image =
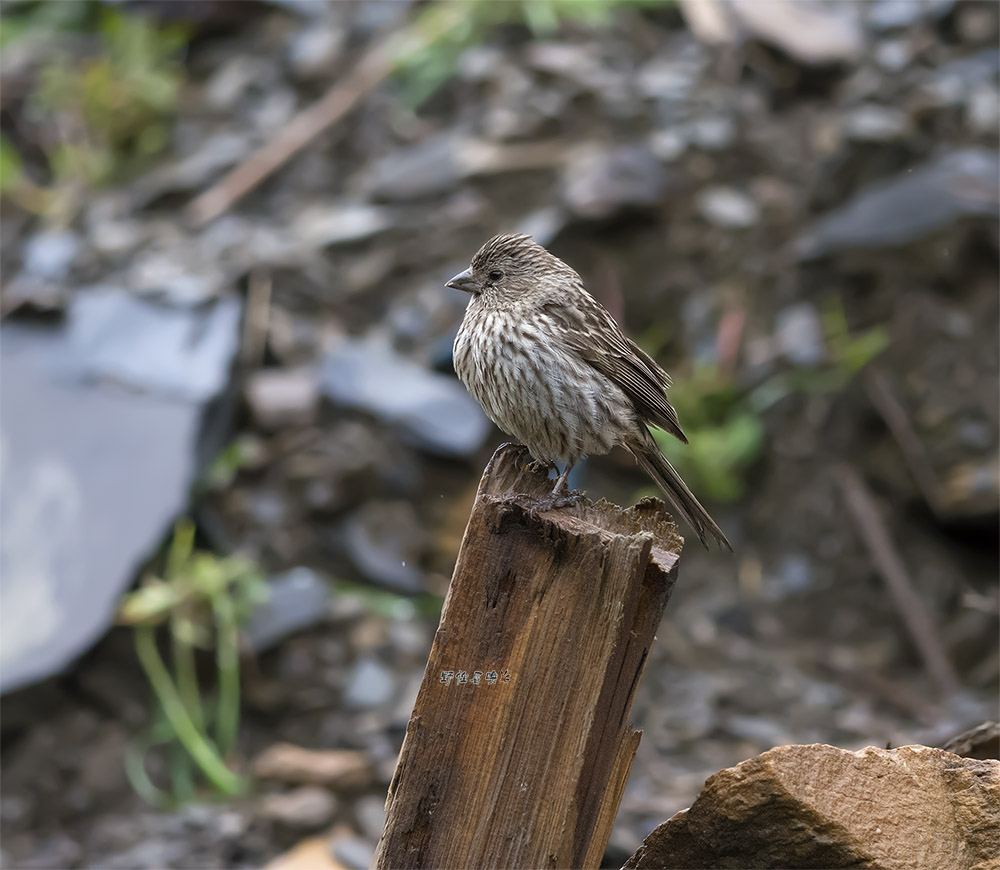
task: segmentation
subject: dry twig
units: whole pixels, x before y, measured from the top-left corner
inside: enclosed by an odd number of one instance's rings
[[[270,274],[262,269],[254,269],[249,276],[243,347],[243,362],[249,368],[259,367],[263,362],[269,329],[272,282]]]
[[[202,226],[226,211],[238,200],[260,183],[319,135],[347,114],[357,102],[381,83],[392,70],[385,43],[378,43],[368,50],[357,65],[346,78],[334,84],[322,99],[298,115],[271,141],[230,172],[216,184],[193,200],[188,207],[189,215],[195,226]]]
[[[934,514],[940,514],[941,501],[939,484],[923,445],[910,420],[909,416],[897,397],[886,374],[877,368],[872,368],[865,379],[865,388],[870,400],[897,441],[912,474]]]
[[[849,465],[841,465],[836,471],[836,477],[849,512],[879,572],[882,576],[911,637],[928,670],[945,697],[953,695],[960,691],[961,685],[948,656],[944,642],[933,620],[920,597],[879,513],[873,497],[857,473]]]

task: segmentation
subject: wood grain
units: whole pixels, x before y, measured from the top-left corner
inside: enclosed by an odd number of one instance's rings
[[[660,502],[648,499],[629,509],[583,499],[571,507],[541,511],[536,501],[552,488],[544,473],[528,470],[526,450],[506,444],[496,452],[482,479],[388,797],[386,826],[372,865],[379,868],[599,867],[640,737],[627,720],[654,636],[674,583],[682,541]]]

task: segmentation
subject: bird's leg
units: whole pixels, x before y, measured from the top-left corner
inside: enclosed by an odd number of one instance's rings
[[[553,496],[557,496],[568,489],[568,477],[574,463],[571,461],[567,461],[565,468],[556,480],[552,493]]]
[[[567,507],[576,504],[579,499],[579,494],[568,495],[568,476],[573,465],[572,461],[568,462],[564,471],[558,476],[553,489],[549,495],[533,499],[531,513],[535,515],[541,512]]]

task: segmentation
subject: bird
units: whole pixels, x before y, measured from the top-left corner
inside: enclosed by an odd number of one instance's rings
[[[629,451],[708,550],[708,535],[732,552],[728,539],[658,447],[649,427],[655,426],[688,443],[667,393],[672,381],[667,373],[628,337],[609,312],[586,289],[577,271],[525,234],[509,233],[493,236],[473,255],[470,266],[446,282],[446,287],[469,293],[470,297],[453,345],[454,368],[459,378],[498,428],[521,441],[538,464],[549,469],[564,461],[565,467],[556,479],[550,498],[565,504],[570,469],[585,456],[606,454],[617,445]]]

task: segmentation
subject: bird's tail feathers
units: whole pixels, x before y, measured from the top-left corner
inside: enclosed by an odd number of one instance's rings
[[[638,463],[648,475],[652,477],[671,505],[696,532],[704,547],[708,550],[707,533],[713,535],[720,545],[732,552],[732,546],[721,529],[693,494],[678,473],[650,439],[650,443],[637,447],[632,451]]]

